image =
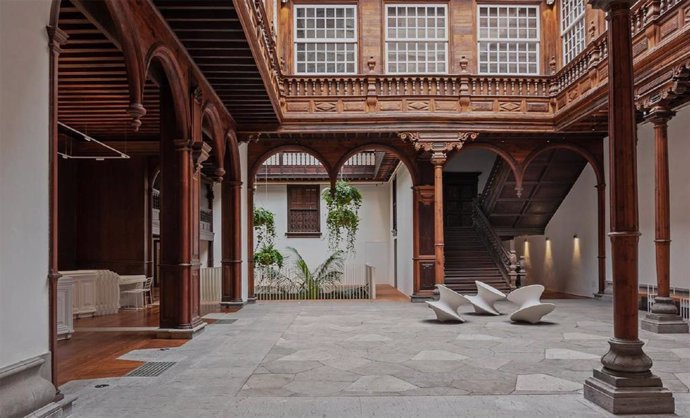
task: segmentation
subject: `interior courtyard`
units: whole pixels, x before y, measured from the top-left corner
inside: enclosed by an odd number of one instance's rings
[[[416,2],[401,0],[0,0],[0,417],[394,417],[435,416],[522,417],[690,416],[690,258],[690,171],[685,160],[690,151],[690,0],[455,0]]]

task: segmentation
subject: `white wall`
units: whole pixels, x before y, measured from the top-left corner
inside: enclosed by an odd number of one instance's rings
[[[48,299],[48,273],[49,189],[48,185],[49,135],[49,63],[48,40],[45,27],[49,22],[50,0],[35,1],[1,0],[0,5],[0,249],[0,368],[48,352],[49,348]]]
[[[528,277],[526,284],[543,284],[547,289],[582,296],[591,296],[598,291],[597,203],[596,177],[592,168],[588,164],[550,221],[545,230],[545,235],[539,236],[519,237],[515,238],[515,247],[519,255],[524,255]]]
[[[690,288],[690,258],[687,253],[690,248],[690,179],[690,168],[687,163],[690,155],[690,142],[688,136],[690,129],[690,106],[680,110],[669,123],[669,158],[671,229],[671,269],[670,274],[671,287]],[[655,240],[655,174],[654,134],[652,123],[638,125],[638,189],[641,238],[639,244],[639,283],[644,284],[656,284],[654,238]],[[608,269],[607,280],[612,280],[610,262],[608,257]],[[610,254],[610,243],[606,254]]]
[[[482,193],[489,175],[497,156],[494,152],[480,149],[472,149],[468,150],[464,150],[456,154],[448,161],[444,167],[444,172],[480,172],[478,179],[478,194]]]
[[[399,291],[407,295],[412,295],[413,291],[413,189],[412,191],[413,184],[411,176],[405,165],[401,164],[396,174],[397,178],[397,205],[398,215],[397,224],[398,258],[397,262],[398,268],[397,287]]]
[[[359,212],[360,218],[360,225],[355,246],[356,252],[348,256],[347,262],[356,264],[375,263],[377,283],[387,283],[392,284],[392,272],[390,268],[389,253],[391,234],[390,218],[391,204],[390,187],[387,183],[367,184],[355,184],[363,196],[362,205]],[[283,184],[268,184],[257,182],[255,194],[255,207],[262,207],[274,213],[276,224],[276,248],[285,255],[289,254],[285,249],[290,246],[298,250],[311,268],[316,267],[331,254],[328,244],[326,221],[327,211],[325,202],[321,199],[321,238],[302,238],[286,237],[287,225],[287,186]],[[321,190],[328,188],[328,184],[321,184]]]

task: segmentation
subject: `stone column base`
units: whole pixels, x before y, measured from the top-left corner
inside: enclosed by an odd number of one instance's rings
[[[247,304],[251,304],[256,303],[257,299],[256,297],[252,297],[248,298],[246,302]]]
[[[667,314],[647,313],[645,317],[641,322],[641,327],[643,330],[659,334],[672,334],[689,333],[689,325],[679,315],[673,314]]]
[[[245,304],[245,302],[240,300],[238,301],[221,301],[220,303],[221,307],[226,306],[244,306]]]
[[[59,401],[53,402],[38,410],[26,416],[25,418],[61,418],[70,416],[72,411],[72,404],[77,398],[73,396],[63,398]]]
[[[164,328],[158,328],[156,337],[160,339],[191,339],[198,334],[204,330],[208,323],[202,322],[199,324],[192,328],[186,329]]]
[[[436,295],[435,295],[433,290],[429,290],[425,291],[421,291],[410,296],[411,302],[416,303],[421,303],[427,301],[432,301],[436,299]]]
[[[613,414],[673,414],[676,409],[672,392],[663,386],[661,379],[651,373],[633,374],[626,376],[618,376],[608,373],[604,367],[600,370],[594,370],[593,377],[586,379],[584,386],[584,398]]]
[[[46,407],[54,411],[69,410],[73,399],[67,401],[63,400],[64,407],[52,407],[57,391],[50,381],[45,378],[41,369],[48,364],[46,359],[48,355],[28,359],[5,367],[0,368],[0,417],[7,418],[30,416],[42,417],[49,415],[39,413]]]

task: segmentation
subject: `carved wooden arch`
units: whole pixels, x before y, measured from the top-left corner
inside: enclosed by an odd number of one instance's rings
[[[570,143],[550,143],[531,152],[523,162],[521,168],[522,172],[521,176],[524,176],[524,174],[533,160],[543,153],[556,150],[568,150],[577,154],[587,161],[594,171],[597,181],[597,185],[601,185],[605,184],[605,176],[602,161],[596,157],[584,147]]]
[[[151,66],[155,61],[159,62],[165,74],[172,93],[178,127],[180,139],[186,139],[190,134],[190,109],[188,89],[181,69],[173,52],[167,47],[159,42],[150,47],[146,55],[145,64],[145,76],[150,70]],[[143,91],[143,83],[141,87]]]
[[[241,180],[241,163],[238,140],[235,131],[230,129],[225,133],[226,142],[225,161],[226,159],[225,169],[227,170],[226,175],[230,175],[229,179],[233,181],[240,182]]]
[[[287,144],[269,150],[257,158],[248,174],[248,185],[253,188],[256,175],[262,164],[270,157],[281,152],[305,152],[316,158],[326,170],[328,175],[332,183],[337,177],[337,172],[334,172],[333,168],[326,158],[323,155],[313,148],[299,144]]]
[[[353,156],[363,151],[374,149],[389,152],[395,155],[404,163],[412,178],[413,186],[418,185],[419,175],[418,176],[417,166],[408,156],[404,154],[398,149],[389,145],[377,142],[373,142],[366,144],[360,145],[350,150],[343,155],[334,166],[334,171],[337,175],[346,162]]]
[[[215,152],[216,166],[220,169],[224,169],[224,158],[226,150],[226,140],[225,127],[223,126],[217,109],[212,103],[207,101],[203,107],[201,115],[201,125],[203,130],[204,122],[206,120],[211,131],[211,138]]]
[[[523,176],[523,172],[522,165],[507,151],[491,143],[477,142],[473,142],[471,143],[466,143],[458,152],[457,150],[459,156],[465,151],[475,149],[484,149],[493,152],[502,158],[510,167],[516,182],[515,189],[519,196],[522,190]]]
[[[148,71],[150,59],[144,60],[141,55],[141,51],[138,44],[139,40],[139,32],[135,25],[130,24],[133,20],[130,15],[131,9],[126,6],[126,3],[120,0],[105,0],[107,8],[117,29],[122,51],[124,58],[130,97],[130,103],[127,111],[132,116],[132,120],[131,124],[135,131],[141,126],[141,119],[146,114],[146,110],[143,105],[143,99],[144,85]]]

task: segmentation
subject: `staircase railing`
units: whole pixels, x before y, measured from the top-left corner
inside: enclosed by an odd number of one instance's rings
[[[487,247],[507,283],[513,288],[518,287],[524,282],[525,276],[525,270],[518,258],[515,250],[507,250],[503,245],[502,241],[491,225],[479,202],[476,198],[473,202],[473,225],[482,240]]]

